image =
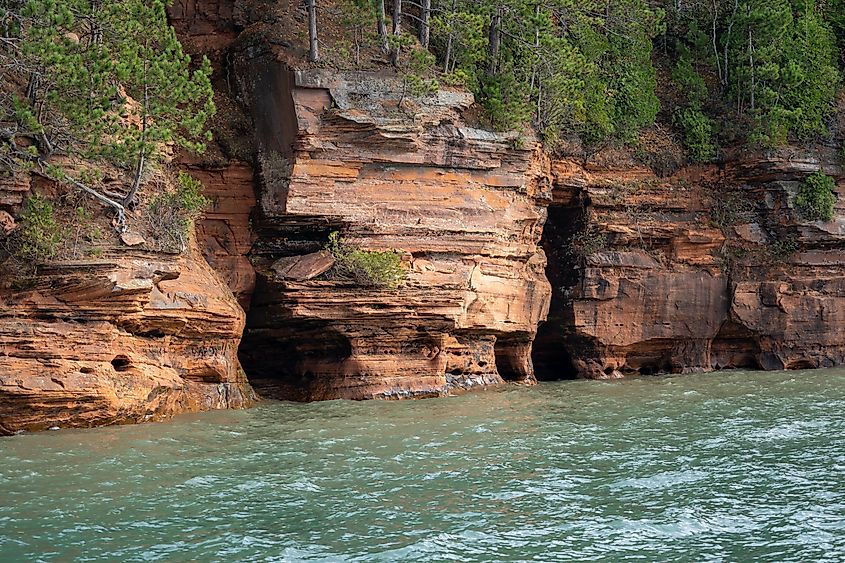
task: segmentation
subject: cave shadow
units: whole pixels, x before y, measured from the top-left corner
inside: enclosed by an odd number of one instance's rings
[[[247,327],[239,351],[239,358],[248,380],[259,397],[280,400],[305,401],[315,400],[320,394],[319,387],[327,375],[330,375],[352,355],[352,347],[348,337],[320,323],[300,323],[294,324],[281,323],[274,327]]]
[[[547,258],[546,275],[552,287],[552,295],[548,319],[540,324],[532,349],[532,360],[536,378],[540,381],[550,381],[575,379],[577,374],[573,361],[574,323],[570,294],[580,279],[582,259],[575,250],[577,234],[583,231],[586,224],[586,208],[579,201],[573,206],[552,206],[548,208],[548,214],[540,244],[544,250]]]

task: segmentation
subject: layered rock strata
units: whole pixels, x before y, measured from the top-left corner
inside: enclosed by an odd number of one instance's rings
[[[258,155],[260,221],[254,254],[259,272],[241,354],[247,371],[275,396],[298,399],[422,397],[502,383],[503,379],[534,382],[530,351],[538,322],[546,316],[550,289],[544,273],[546,262],[538,243],[546,213],[541,203],[549,196],[543,157],[534,144],[469,126],[461,113],[472,105],[472,95],[450,89],[420,97],[409,94],[407,85],[394,74],[290,70],[268,49],[251,46],[242,51],[240,85],[254,114]],[[340,231],[350,244],[365,250],[396,250],[402,253],[408,280],[398,289],[363,288],[350,281],[284,274],[308,268],[272,267],[279,259],[319,252],[331,231]]]
[[[211,267],[226,283],[244,310],[248,310],[255,283],[255,272],[248,257],[255,240],[252,224],[256,201],[253,168],[246,163],[234,161],[223,166],[203,166],[194,164],[186,167],[190,174],[202,183],[204,195],[212,202],[197,226],[197,236],[203,255]]]
[[[833,154],[788,150],[764,155],[731,155],[725,167],[684,168],[671,177],[660,178],[648,169],[627,164],[618,167],[562,161],[553,164],[554,199],[544,245],[553,263],[577,265],[574,271],[558,265],[549,269],[555,291],[549,323],[542,328],[534,349],[538,371],[552,378],[562,373],[593,378],[619,377],[631,373],[688,372],[737,367],[775,369],[832,366],[844,362],[843,305],[843,203],[832,222],[804,221],[794,202],[802,179],[819,168],[839,178],[837,193],[843,196],[843,172]]]
[[[237,351],[244,324],[244,313],[230,292],[205,262],[195,244],[182,257],[121,247],[107,249],[101,258],[52,263],[40,267],[36,276],[14,281],[12,272],[2,272],[0,288],[0,434],[57,427],[84,427],[162,419],[178,413],[249,406],[255,398],[237,359]],[[13,206],[21,205],[25,190],[0,190]]]

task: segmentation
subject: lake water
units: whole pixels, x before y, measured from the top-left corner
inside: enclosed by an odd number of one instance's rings
[[[168,423],[78,431],[59,431],[0,439],[0,561],[742,561],[845,561],[845,369],[781,373],[725,373],[637,379],[619,382],[571,381],[423,401],[298,404],[267,402],[252,410],[185,416]]]

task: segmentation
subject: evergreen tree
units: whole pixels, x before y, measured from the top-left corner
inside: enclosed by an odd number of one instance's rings
[[[724,38],[730,55],[732,83],[730,90],[731,98],[737,111],[748,115],[755,123],[753,139],[767,146],[785,145],[791,135],[803,140],[812,135],[826,133],[824,118],[829,114],[839,79],[836,63],[835,41],[831,29],[819,15],[815,0],[771,0],[765,3],[743,0],[730,27],[731,33]]]
[[[834,32],[839,50],[839,56],[840,64],[845,65],[845,0],[828,0],[824,5],[824,16]]]
[[[132,170],[131,186],[124,203],[132,203],[141,184],[146,164],[159,156],[164,145],[171,143],[199,152],[211,135],[205,129],[205,124],[215,111],[210,80],[210,63],[205,59],[199,68],[192,71],[190,58],[183,52],[173,29],[167,23],[164,1],[158,0],[117,0],[109,3],[96,0],[30,0],[12,15],[20,23],[18,41],[1,52],[9,79],[25,76],[28,83],[23,96],[19,91],[0,99],[0,119],[12,125],[13,134],[5,140],[7,149],[16,150],[15,136],[34,136],[38,140],[37,157],[40,162],[57,152],[89,159],[103,159]],[[99,199],[122,211],[122,206],[100,194]],[[58,178],[80,184],[62,172],[51,169]]]
[[[453,0],[451,7],[441,10],[432,20],[432,48],[441,58],[445,71],[471,88],[488,111],[492,124],[499,128],[513,128],[532,119],[550,144],[563,133],[577,132],[593,143],[610,137],[632,141],[640,127],[653,122],[659,105],[655,95],[656,73],[651,61],[652,38],[659,32],[663,12],[651,9],[645,0],[576,1],[572,0],[499,0],[479,3],[462,0]]]
[[[211,139],[211,132],[205,130],[206,121],[216,112],[210,80],[211,71],[210,62],[205,57],[200,68],[191,73],[189,56],[184,53],[173,28],[168,24],[163,0],[125,0],[111,3],[99,11],[102,21],[116,31],[111,55],[116,64],[116,78],[128,95],[138,103],[141,122],[140,128],[131,126],[121,128],[120,142],[133,150],[135,174],[130,192],[125,199],[128,204],[133,202],[141,181],[147,159],[156,156],[160,147],[166,143],[174,143],[195,152],[202,152],[205,147],[204,142]]]
[[[736,122],[747,125],[748,140],[770,147],[782,145],[793,140],[799,141],[826,134],[826,123],[832,109],[840,79],[837,61],[841,56],[835,31],[845,17],[840,9],[843,0],[720,0],[707,6],[693,4],[694,9],[670,11],[672,27],[669,33],[678,43],[675,52],[679,65],[688,63],[694,67],[711,69],[720,77],[721,91],[708,93],[715,98],[719,97],[733,109],[734,115],[729,117],[723,112],[717,116],[727,122]],[[702,104],[680,111],[678,122],[696,136],[695,144],[705,143],[709,117],[702,113]],[[680,91],[688,92],[688,85],[680,82],[675,76]]]

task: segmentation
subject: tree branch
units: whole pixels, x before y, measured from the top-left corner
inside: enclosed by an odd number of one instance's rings
[[[117,214],[116,231],[121,234],[127,231],[125,207],[121,204],[109,198],[86,185],[78,181],[71,177],[66,175],[61,179],[56,178],[43,171],[34,171],[34,173],[53,181],[61,183],[66,182],[71,184],[77,188],[93,197],[98,201],[115,209]]]

